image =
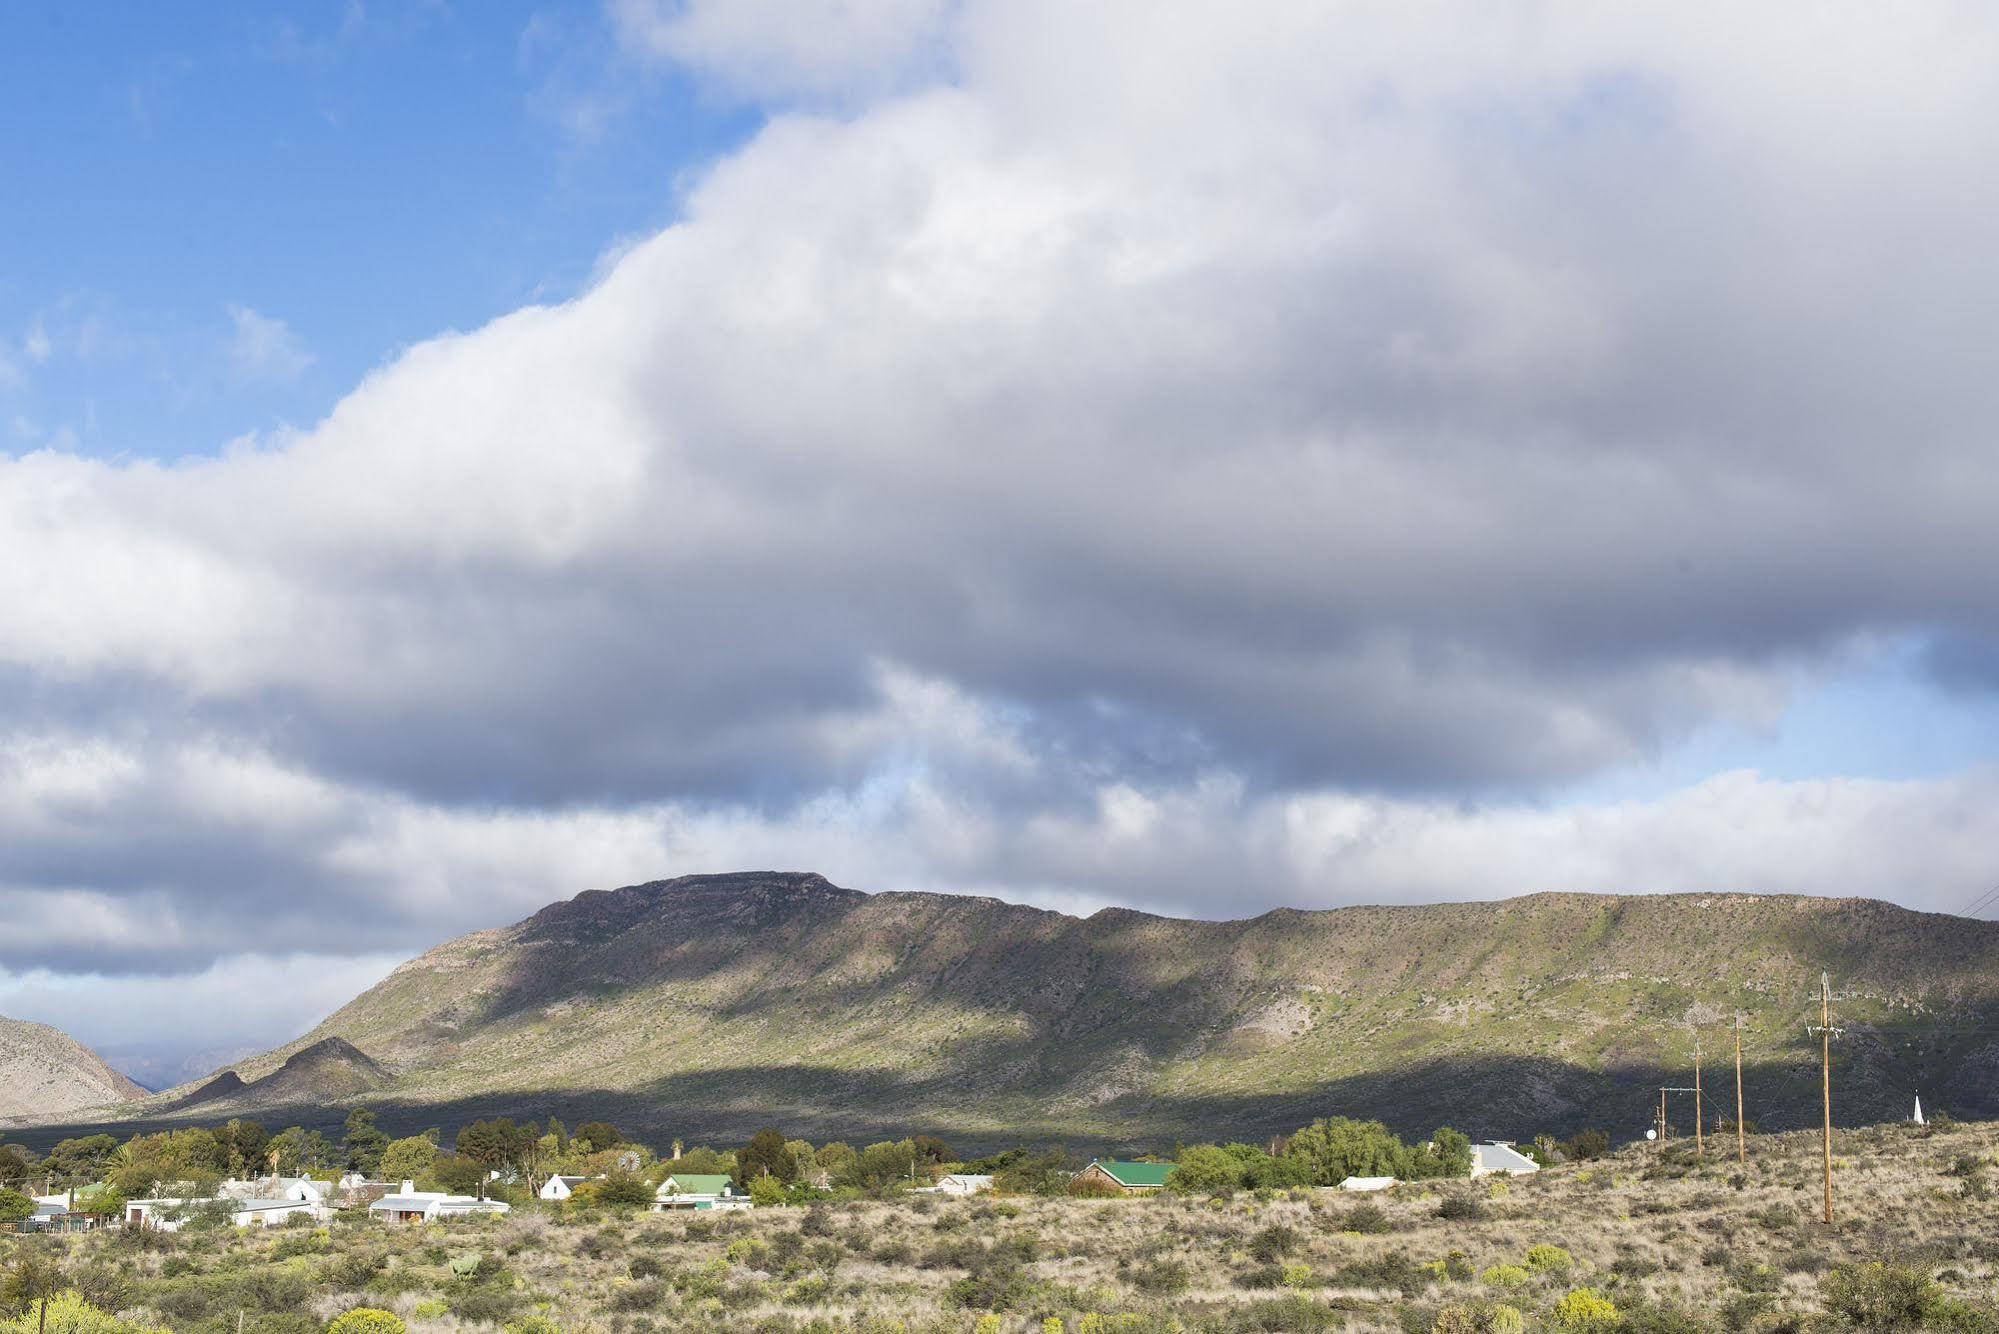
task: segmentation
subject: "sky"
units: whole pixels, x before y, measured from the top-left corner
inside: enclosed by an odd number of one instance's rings
[[[57,1024],[155,1084],[289,1038],[423,948],[582,891],[707,870],[813,869],[851,887],[983,893],[1083,913],[1114,903],[1187,916],[1575,891],[1864,894],[1935,912],[1971,909],[1999,880],[1990,834],[1999,788],[1998,257],[1999,17],[1962,5],[1777,4],[1720,16],[1675,4],[1152,4],[1031,0],[625,0],[567,6],[418,0],[187,8],[83,1],[10,12],[0,44],[0,360],[0,1013]]]

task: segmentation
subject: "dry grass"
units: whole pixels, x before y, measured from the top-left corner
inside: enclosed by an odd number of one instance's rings
[[[1493,1305],[1513,1307],[1527,1329],[1562,1328],[1556,1313],[1571,1290],[1587,1286],[1614,1305],[1625,1330],[1931,1326],[1979,1330],[1999,1269],[1999,1208],[1972,1164],[1993,1162],[1999,1125],[1936,1129],[1889,1127],[1844,1134],[1839,1145],[1840,1222],[1819,1223],[1819,1146],[1810,1134],[1752,1138],[1748,1168],[1737,1168],[1731,1142],[1700,1165],[1685,1142],[1504,1182],[1440,1183],[1365,1197],[1310,1190],[1270,1198],[1089,1200],[1023,1198],[852,1200],[799,1209],[676,1216],[520,1213],[500,1221],[396,1229],[365,1222],[323,1229],[177,1236],[150,1250],[113,1235],[72,1240],[66,1261],[132,1310],[149,1310],[174,1329],[235,1329],[234,1312],[253,1303],[248,1329],[311,1329],[352,1304],[388,1306],[418,1331],[496,1328],[538,1314],[567,1332],[711,1329],[1006,1330],[1172,1330],[1407,1329],[1507,1327]],[[1927,1315],[1895,1315],[1891,1306],[1825,1313],[1836,1272],[1878,1260],[1935,1282]],[[486,1259],[484,1276],[454,1277],[449,1260],[475,1252]]]

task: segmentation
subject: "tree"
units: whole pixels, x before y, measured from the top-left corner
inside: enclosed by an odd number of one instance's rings
[[[262,1124],[252,1120],[232,1119],[216,1134],[229,1157],[229,1169],[232,1175],[242,1177],[254,1177],[264,1174],[268,1165],[268,1155],[272,1136]]]
[[[370,1178],[376,1177],[390,1137],[376,1126],[376,1114],[369,1109],[358,1107],[350,1111],[345,1120],[345,1133],[342,1143],[346,1167]]]
[[[765,1129],[757,1132],[737,1155],[736,1177],[738,1184],[746,1187],[758,1177],[768,1175],[784,1185],[795,1179],[797,1172],[796,1164],[782,1134],[774,1129]]]
[[[1429,1178],[1460,1178],[1469,1176],[1473,1158],[1470,1142],[1467,1136],[1448,1127],[1441,1127],[1435,1131],[1427,1148],[1419,1147],[1406,1151],[1403,1167],[1398,1174],[1406,1179],[1417,1180]]]
[[[0,1221],[16,1221],[29,1217],[35,1210],[35,1202],[30,1196],[8,1187],[0,1186]]]
[[[495,1170],[518,1164],[532,1148],[538,1136],[534,1127],[517,1125],[510,1117],[476,1121],[460,1129],[456,1142],[456,1152]]]
[[[382,1175],[381,1179],[394,1182],[423,1180],[428,1176],[438,1155],[437,1144],[427,1136],[413,1136],[391,1141],[383,1151],[378,1167]]]
[[[488,1178],[488,1168],[479,1161],[461,1154],[437,1155],[428,1171],[428,1181],[440,1189],[453,1193],[467,1195],[482,1194]]]
[[[1581,1131],[1566,1142],[1562,1147],[1567,1157],[1576,1161],[1587,1161],[1602,1158],[1609,1152],[1609,1137],[1603,1130],[1591,1128]]]
[[[897,1142],[881,1142],[867,1146],[846,1166],[840,1181],[872,1194],[887,1193],[909,1183],[915,1160],[915,1148],[909,1139]]]
[[[1169,1190],[1189,1194],[1217,1194],[1238,1188],[1242,1184],[1240,1161],[1220,1147],[1213,1145],[1196,1145],[1184,1149],[1179,1155],[1176,1166],[1167,1176],[1166,1185]]]
[[[101,1179],[121,1146],[111,1134],[96,1134],[84,1137],[63,1139],[50,1151],[42,1166],[45,1171],[67,1181],[84,1181]]]
[[[785,1188],[774,1175],[759,1175],[749,1182],[749,1193],[752,1203],[759,1208],[771,1207],[785,1203]]]
[[[601,1152],[618,1146],[627,1142],[623,1134],[607,1122],[599,1120],[579,1125],[570,1137],[572,1144],[587,1154]]]
[[[269,1153],[275,1155],[274,1166],[279,1173],[286,1175],[299,1175],[329,1167],[336,1160],[336,1149],[320,1131],[291,1126],[278,1133],[270,1142]]]
[[[952,1161],[949,1147],[939,1138],[929,1135],[916,1135],[911,1141],[916,1153],[919,1164],[936,1165]]]
[[[1336,1185],[1348,1176],[1373,1176],[1400,1175],[1407,1165],[1403,1144],[1381,1122],[1335,1117],[1317,1120],[1293,1134],[1285,1148],[1285,1156],[1300,1163],[1315,1185]]]
[[[597,1183],[596,1199],[604,1205],[620,1208],[643,1208],[651,1205],[655,1198],[654,1190],[637,1174],[614,1170]]]

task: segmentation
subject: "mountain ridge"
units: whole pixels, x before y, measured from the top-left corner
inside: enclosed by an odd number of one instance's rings
[[[0,1122],[61,1117],[89,1108],[141,1098],[148,1091],[113,1068],[88,1047],[53,1026],[0,1016]]]
[[[1908,1088],[1972,1111],[1999,1110],[1999,1044],[1976,1032],[1999,1015],[1999,925],[1915,912],[1875,900],[1718,893],[1650,896],[1551,894],[1484,902],[1272,910],[1253,918],[1210,922],[1107,909],[1084,918],[988,898],[844,889],[813,873],[733,872],[587,891],[508,926],[461,935],[406,963],[297,1041],[232,1067],[254,1087],[301,1050],[332,1037],[351,1043],[383,1072],[368,1099],[420,1109],[463,1100],[489,1110],[607,1103],[644,1123],[754,1129],[759,1117],[824,1130],[922,1120],[974,1139],[1264,1133],[1334,1109],[1368,1113],[1415,1130],[1430,1116],[1504,1137],[1588,1121],[1643,1122],[1659,1083],[1685,1083],[1687,1019],[1748,1014],[1747,1058],[1772,1099],[1760,1120],[1803,1124],[1816,1107],[1815,1068],[1798,1037],[1821,967],[1832,969],[1851,1036],[1842,1053],[1841,1113],[1891,1114]]]

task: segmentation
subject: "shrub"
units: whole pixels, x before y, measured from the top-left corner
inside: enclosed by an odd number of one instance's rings
[[[1276,1260],[1296,1249],[1299,1242],[1298,1234],[1291,1228],[1281,1225],[1273,1225],[1263,1229],[1252,1238],[1249,1248],[1250,1254],[1260,1261],[1268,1263]]]
[[[1546,1243],[1531,1246],[1526,1253],[1525,1262],[1528,1269],[1537,1272],[1565,1272],[1574,1265],[1572,1254],[1562,1247]]]
[[[1445,1196],[1436,1209],[1437,1218],[1453,1221],[1475,1221],[1485,1219],[1489,1213],[1483,1201],[1467,1193],[1457,1192]]]
[[[1518,1310],[1502,1304],[1448,1305],[1440,1311],[1432,1327],[1433,1334],[1522,1334],[1525,1328],[1524,1318]]]
[[[1836,1268],[1820,1282],[1821,1300],[1830,1316],[1857,1329],[1915,1328],[1938,1322],[1955,1307],[1938,1284],[1921,1270],[1876,1262]]]
[[[753,1178],[749,1184],[749,1193],[753,1204],[761,1208],[766,1208],[781,1205],[785,1202],[786,1194],[784,1184],[774,1176],[764,1175]]]
[[[1570,1291],[1555,1306],[1551,1317],[1558,1328],[1571,1331],[1597,1331],[1614,1329],[1618,1322],[1619,1314],[1614,1304],[1591,1288],[1583,1287]]]
[[[1498,1264],[1489,1267],[1479,1275],[1481,1281],[1491,1286],[1509,1290],[1525,1284],[1531,1276],[1529,1271],[1524,1267],[1510,1264]]]
[[[1362,1202],[1347,1210],[1339,1223],[1344,1230],[1371,1235],[1383,1234],[1391,1231],[1393,1226],[1388,1214],[1373,1202]]]
[[[124,1320],[94,1307],[72,1290],[51,1296],[48,1304],[46,1329],[52,1334],[171,1334],[167,1329]],[[0,1320],[0,1330],[8,1334],[35,1334],[41,1329],[39,1303],[35,1310],[11,1320]]]
[[[405,1334],[406,1328],[405,1322],[390,1312],[379,1308],[359,1307],[351,1309],[334,1319],[328,1327],[328,1334]]]

